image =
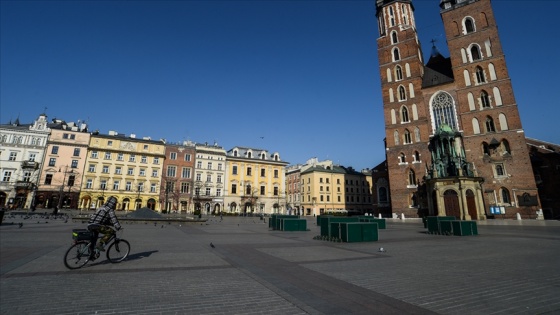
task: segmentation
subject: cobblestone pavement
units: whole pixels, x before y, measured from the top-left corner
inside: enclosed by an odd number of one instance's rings
[[[427,234],[419,220],[388,220],[387,229],[379,232],[380,241],[363,243],[341,243],[313,240],[320,233],[314,218],[309,218],[307,232],[289,232],[271,231],[265,222],[256,218],[210,217],[207,222],[183,224],[125,224],[124,238],[130,241],[132,248],[130,257],[122,263],[112,265],[102,258],[78,270],[67,270],[63,264],[64,253],[71,243],[71,229],[86,226],[81,222],[58,220],[37,216],[26,218],[8,215],[0,229],[0,314],[436,314],[560,314],[560,222],[495,220],[479,223],[479,236],[441,236]]]

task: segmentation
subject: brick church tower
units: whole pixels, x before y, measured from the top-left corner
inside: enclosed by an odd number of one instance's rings
[[[386,160],[389,178],[390,199],[393,213],[404,213],[408,218],[429,215],[455,215],[463,219],[481,220],[495,212],[511,218],[519,214],[523,217],[535,216],[536,211],[540,209],[537,190],[519,114],[500,41],[490,0],[440,0],[440,12],[445,30],[450,56],[445,58],[433,46],[429,60],[425,64],[415,24],[413,0],[376,0],[379,33],[378,46],[386,136]]]

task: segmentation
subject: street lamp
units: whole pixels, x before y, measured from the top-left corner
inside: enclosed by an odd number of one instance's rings
[[[62,207],[64,188],[66,180],[66,175],[69,174],[73,174],[73,170],[70,170],[70,172],[68,172],[68,165],[66,165],[65,168],[64,175],[61,187],[60,188],[58,204],[56,208],[55,209],[55,213]],[[68,183],[69,189],[69,193],[72,185],[73,185],[73,181],[71,186],[69,182],[69,185]],[[61,168],[59,168],[59,172],[62,172]]]

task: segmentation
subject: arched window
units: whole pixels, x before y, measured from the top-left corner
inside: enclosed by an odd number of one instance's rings
[[[388,202],[388,198],[387,189],[386,187],[379,187],[378,192],[378,199],[379,203],[384,203]]]
[[[392,44],[397,44],[398,42],[397,32],[396,31],[392,31],[391,34],[391,38]]]
[[[505,154],[511,154],[511,151],[509,143],[506,139],[503,139],[501,143],[502,151]]]
[[[394,139],[395,145],[399,145],[399,133],[396,129],[394,132]]]
[[[474,61],[482,59],[479,46],[475,45],[473,45],[470,50],[471,56],[471,61]]]
[[[508,204],[511,203],[510,194],[507,188],[503,187],[501,189],[501,195],[502,203]]]
[[[409,168],[408,177],[408,185],[412,185],[410,186],[416,185],[416,178],[414,170],[410,169]]]
[[[480,129],[479,122],[477,118],[473,118],[472,120],[473,134],[480,134]]]
[[[401,111],[401,122],[409,122],[409,117],[408,110],[406,106],[402,106]]]
[[[399,100],[404,101],[402,100],[406,100],[406,91],[404,87],[403,86],[399,86]]]
[[[399,81],[403,79],[403,74],[401,66],[397,65],[395,68],[395,76],[397,81]]]
[[[488,94],[486,91],[482,90],[480,96],[480,101],[483,109],[484,108],[490,108],[490,99]]]
[[[401,152],[399,155],[399,164],[403,164],[406,163],[406,158],[404,154],[404,153]]]
[[[505,175],[505,171],[503,165],[504,164],[497,164],[495,165],[496,175],[499,176],[503,176]]]
[[[390,24],[390,26],[395,26],[395,19],[394,12],[392,7],[389,7]]]
[[[251,152],[247,152],[247,158],[252,158],[252,153]]]
[[[421,140],[420,133],[420,129],[417,127],[415,127],[414,132],[415,138],[415,142],[420,142]]]
[[[420,155],[418,151],[415,151],[413,156],[414,162],[420,162]]]
[[[403,142],[404,144],[408,144],[412,143],[411,139],[411,135],[408,129],[405,129],[405,131],[403,137]]]
[[[481,84],[486,82],[486,79],[484,74],[484,70],[479,66],[477,66],[476,69],[476,75],[477,83]]]
[[[500,130],[503,131],[507,130],[509,129],[506,116],[502,113],[500,113],[499,116]]]
[[[467,34],[475,31],[475,28],[473,20],[470,18],[466,18],[464,22],[465,30]]]
[[[399,61],[400,59],[400,55],[399,50],[396,46],[394,49],[393,47],[393,61]]]
[[[448,93],[444,92],[440,92],[433,98],[431,106],[432,106],[432,112],[434,123],[434,130],[438,129],[442,124],[446,124],[452,128],[452,129],[457,130],[458,128],[455,116],[455,108],[453,98]]]
[[[486,132],[496,132],[495,127],[493,119],[489,116],[487,116],[486,119]]]

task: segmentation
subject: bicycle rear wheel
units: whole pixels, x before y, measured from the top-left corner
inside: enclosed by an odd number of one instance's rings
[[[78,241],[69,248],[66,252],[64,259],[64,263],[67,268],[72,269],[77,269],[83,267],[89,261],[90,257],[90,241]]]
[[[126,259],[130,252],[130,243],[127,241],[123,239],[119,239],[117,240],[116,240],[108,247],[107,252],[107,259],[112,263],[117,263],[122,261]]]

